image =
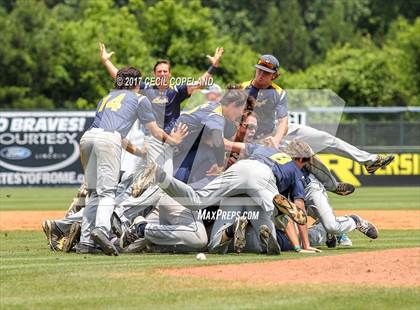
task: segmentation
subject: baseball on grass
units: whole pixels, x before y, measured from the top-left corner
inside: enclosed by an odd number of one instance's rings
[[[199,260],[206,260],[206,255],[203,253],[199,253],[196,255],[196,259]]]

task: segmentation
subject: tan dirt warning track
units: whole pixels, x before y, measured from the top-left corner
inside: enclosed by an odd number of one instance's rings
[[[335,213],[338,215],[351,214],[357,214],[368,220],[373,222],[380,229],[420,229],[420,211],[418,210],[397,211],[379,210],[355,210],[349,211],[343,210],[339,210]],[[45,219],[59,219],[63,217],[66,211],[0,211],[0,231],[5,230],[41,230],[41,222]]]
[[[336,285],[343,284],[369,285],[390,287],[411,286],[420,286],[420,247],[410,249],[398,249],[368,252],[363,252],[333,256],[311,257],[298,260],[287,260],[258,263],[231,265],[223,265],[161,270],[162,274],[180,277],[197,277],[218,280],[232,281],[256,285],[297,283],[308,284],[332,284]]]

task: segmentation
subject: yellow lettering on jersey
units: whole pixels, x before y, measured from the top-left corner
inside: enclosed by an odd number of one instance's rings
[[[222,110],[222,106],[220,105],[218,106],[214,109],[213,114],[216,114],[221,116],[223,115]]]
[[[107,96],[103,98],[100,106],[98,110],[98,112],[101,112],[103,109],[107,101],[110,97],[110,95]]]
[[[107,101],[106,108],[110,109],[115,112],[116,111],[121,107],[121,103],[124,98],[126,95],[124,92],[113,99],[108,102]]]
[[[270,156],[271,161],[272,160],[275,161],[280,164],[285,164],[291,161],[292,159],[291,157],[284,153],[276,153]]]

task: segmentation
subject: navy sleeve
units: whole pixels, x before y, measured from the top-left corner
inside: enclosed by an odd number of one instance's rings
[[[138,120],[139,118],[140,123],[145,124],[155,121],[156,121],[153,112],[151,104],[148,98],[144,96],[141,96],[138,101],[137,114]]]
[[[298,170],[296,170],[295,175],[294,185],[293,187],[292,194],[293,200],[298,199],[304,199],[305,195],[304,186],[303,180],[304,182],[304,177],[302,173]]]
[[[288,107],[288,101],[287,94],[285,90],[282,90],[276,97],[276,119],[280,119],[285,117],[289,114],[287,113]]]
[[[190,96],[188,93],[188,85],[186,84],[182,84],[180,85],[175,85],[174,89],[177,93],[177,98],[179,102],[181,102],[186,99],[190,97]]]

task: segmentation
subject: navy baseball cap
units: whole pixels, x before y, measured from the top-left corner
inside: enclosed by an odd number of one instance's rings
[[[255,67],[264,71],[272,73],[276,73],[279,68],[279,63],[277,59],[277,58],[272,55],[262,55],[259,60]]]

